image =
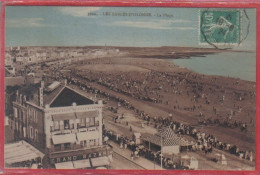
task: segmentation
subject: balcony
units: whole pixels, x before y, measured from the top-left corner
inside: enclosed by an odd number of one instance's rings
[[[110,150],[111,148],[106,145],[102,145],[86,146],[87,145],[83,146],[79,144],[70,144],[70,147],[65,148],[64,144],[63,146],[62,144],[58,150],[56,146],[56,148],[54,147],[46,149],[48,150],[48,153],[64,153],[73,151],[82,150],[100,149],[101,148],[108,147]]]
[[[69,154],[73,152],[79,152],[81,154],[86,151],[89,152],[102,151],[106,151],[106,150],[110,152],[112,152],[113,149],[107,145],[99,145],[88,147],[83,147],[80,145],[74,144],[76,145],[72,145],[71,144],[70,149],[66,149],[61,147],[61,150],[58,150],[53,147],[48,149],[48,153],[53,155],[57,154],[61,154],[65,156],[67,154]]]

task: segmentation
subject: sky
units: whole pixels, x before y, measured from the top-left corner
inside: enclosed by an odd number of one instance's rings
[[[202,47],[198,44],[199,38],[199,8],[167,8],[145,7],[80,7],[36,6],[6,6],[5,13],[6,18],[5,23],[5,42],[6,46],[86,46],[90,45],[109,46],[181,46]],[[256,9],[246,9],[249,21],[243,13],[242,24],[242,30],[245,37],[246,28],[250,22],[249,34],[242,44],[237,47],[237,49],[250,50],[255,50],[256,36]],[[120,13],[150,13],[152,16],[111,16],[111,15],[113,12]],[[88,13],[96,13],[98,16],[89,16]],[[106,15],[107,11],[110,15]]]

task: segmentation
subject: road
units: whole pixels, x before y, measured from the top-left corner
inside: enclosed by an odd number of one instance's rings
[[[110,165],[112,170],[113,169],[144,169],[144,168],[127,159],[121,155],[115,152],[113,154],[113,161]]]

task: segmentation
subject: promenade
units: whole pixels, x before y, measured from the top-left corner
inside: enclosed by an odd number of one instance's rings
[[[149,169],[153,170],[151,169],[161,170],[161,167],[157,164],[149,160],[142,157],[134,158],[134,160],[131,159],[131,151],[128,149],[120,148],[119,145],[112,141],[109,142],[109,143],[113,148],[113,150],[114,152],[119,154],[127,159],[132,162],[133,162],[138,165],[144,168],[145,169]],[[163,167],[162,169],[164,169]]]

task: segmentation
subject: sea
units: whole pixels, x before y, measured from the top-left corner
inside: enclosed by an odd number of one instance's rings
[[[256,82],[256,53],[254,52],[221,52],[223,53],[212,54],[201,57],[192,57],[189,59],[176,59],[168,60],[181,67],[185,67],[198,73],[204,74],[207,75],[217,75],[229,77],[238,78],[245,80],[252,81]]]

